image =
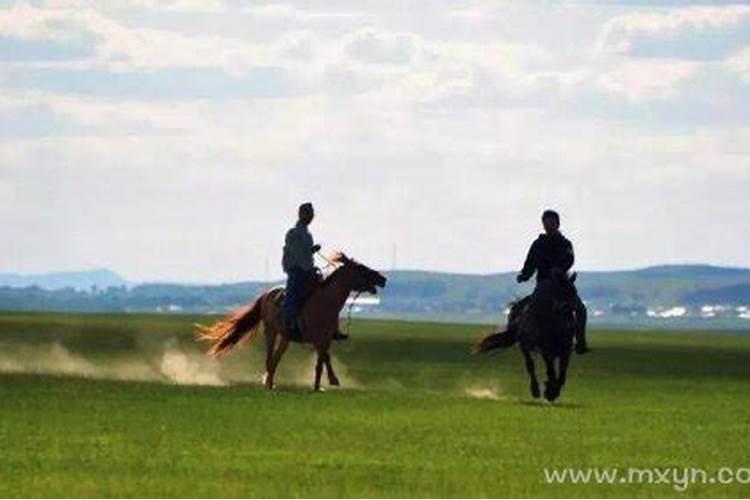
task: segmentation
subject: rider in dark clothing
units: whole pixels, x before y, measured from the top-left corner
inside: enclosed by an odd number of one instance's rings
[[[529,251],[522,270],[516,278],[519,283],[528,281],[536,273],[537,288],[544,285],[552,276],[555,270],[567,273],[573,265],[575,258],[572,244],[559,230],[560,221],[557,212],[550,210],[546,210],[542,217],[545,233],[540,235],[533,243]],[[576,352],[582,354],[589,351],[585,334],[587,315],[585,306],[576,293],[575,311],[577,328],[575,333],[576,343]]]
[[[537,284],[551,278],[552,270],[556,268],[566,272],[571,268],[574,262],[574,254],[572,245],[570,241],[558,231],[551,234],[541,234],[533,243],[529,251],[522,270],[517,277],[519,282],[523,282],[528,281],[536,271]]]

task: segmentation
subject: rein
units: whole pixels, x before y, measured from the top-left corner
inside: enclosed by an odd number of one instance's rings
[[[356,301],[361,294],[363,292],[357,292],[354,297],[349,304],[347,312],[346,331],[346,335],[350,335],[351,322],[351,318],[352,308],[356,302]]]
[[[315,253],[327,263],[326,268],[330,267],[332,268],[336,268],[338,267],[337,263],[336,263],[327,257],[320,251],[319,251]]]
[[[355,294],[353,299],[350,302],[347,308],[346,321],[346,326],[345,331],[346,335],[350,335],[352,316],[352,309],[356,301],[363,292],[360,291]],[[334,270],[339,268],[340,264],[332,260],[327,257],[320,251],[315,253],[327,263],[326,268],[333,268]]]

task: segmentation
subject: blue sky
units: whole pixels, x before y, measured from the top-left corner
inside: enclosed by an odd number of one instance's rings
[[[109,267],[135,280],[227,281],[278,276],[283,232],[293,223],[297,203],[311,199],[319,209],[312,233],[328,249],[342,249],[365,262],[388,269],[395,250],[397,267],[485,273],[519,268],[543,208],[556,207],[563,215],[563,230],[575,240],[579,269],[628,268],[667,262],[696,262],[748,266],[750,167],[750,4],[679,2],[342,1],[252,2],[225,0],[41,1],[0,3],[0,222],[6,241],[0,260],[1,271],[37,272]]]

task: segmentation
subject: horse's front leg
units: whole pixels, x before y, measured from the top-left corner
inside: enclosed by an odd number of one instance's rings
[[[321,391],[321,387],[320,385],[323,367],[324,367],[326,357],[328,356],[327,352],[319,350],[317,356],[317,360],[315,368],[314,384],[313,391]]]
[[[570,356],[570,351],[567,351],[560,356],[559,367],[559,374],[558,376],[559,388],[561,391],[566,382],[567,376],[567,372],[569,364]]]
[[[546,367],[547,379],[545,383],[545,388],[544,395],[547,400],[551,402],[555,400],[559,396],[560,388],[555,368],[554,361],[555,361],[554,356],[544,354],[544,360]]]
[[[535,366],[534,361],[531,355],[530,351],[522,347],[522,352],[524,356],[526,369],[528,374],[530,378],[530,392],[534,398],[540,398],[540,390],[538,380],[536,376],[535,370]]]
[[[325,361],[324,362],[326,369],[328,377],[329,383],[332,386],[339,386],[340,382],[333,369],[329,354],[326,353]]]

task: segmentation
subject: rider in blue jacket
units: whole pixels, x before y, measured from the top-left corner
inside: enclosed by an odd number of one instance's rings
[[[315,244],[312,236],[308,228],[315,216],[313,205],[309,203],[304,203],[298,207],[298,220],[294,227],[287,231],[283,250],[282,267],[287,276],[286,288],[282,305],[282,315],[285,325],[290,337],[294,339],[301,339],[300,317],[304,303],[318,281],[319,270],[315,267],[313,255],[321,249],[320,244]],[[334,335],[334,340],[344,340],[349,337],[337,331]]]

